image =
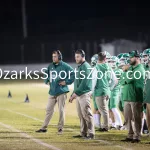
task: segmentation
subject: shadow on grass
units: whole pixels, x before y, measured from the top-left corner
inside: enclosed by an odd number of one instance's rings
[[[65,124],[64,129],[70,128],[68,129],[77,130],[75,129],[80,130],[80,126],[74,125],[66,125]],[[56,128],[57,130],[58,126],[56,125],[50,124],[48,127],[48,129],[52,128]],[[38,124],[32,124],[30,125],[36,127],[41,128],[42,122],[41,124],[37,123]]]
[[[100,133],[96,134],[96,138],[100,140],[114,141],[121,141],[121,140],[126,138],[126,134],[122,134],[110,133],[108,131],[107,135],[106,133],[102,133],[98,132]]]

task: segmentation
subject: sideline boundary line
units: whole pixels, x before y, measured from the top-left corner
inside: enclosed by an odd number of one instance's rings
[[[13,131],[13,132],[17,132],[23,137],[25,137],[33,141],[38,144],[46,147],[52,150],[62,150],[52,145],[48,144],[44,142],[29,135],[25,133],[22,133],[22,131],[14,128],[13,127],[8,125],[1,122],[0,121],[0,125],[4,127]]]
[[[19,112],[13,111],[9,109],[2,109],[4,110],[18,114],[31,119],[38,121],[43,122],[43,121],[37,118],[33,117],[30,116]],[[96,141],[106,144],[110,145],[114,143],[112,143],[104,140],[95,139],[94,141]],[[133,150],[130,148],[126,148],[119,145],[113,145],[113,147],[121,148],[123,150]],[[80,133],[71,128],[67,128],[67,130],[74,131],[74,133],[78,133],[76,134]],[[53,125],[55,124],[50,124]]]

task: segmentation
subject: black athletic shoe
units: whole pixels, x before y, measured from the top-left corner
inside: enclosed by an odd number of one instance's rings
[[[35,132],[40,133],[44,133],[48,131],[45,129],[40,129]]]
[[[91,140],[95,139],[95,136],[92,134],[91,134],[83,139],[87,140]]]
[[[99,128],[94,131],[99,131],[103,128]]]
[[[134,139],[130,142],[133,143],[139,143],[141,141],[138,139]]]
[[[77,136],[73,136],[73,138],[86,138],[88,136],[86,135],[75,135]]]
[[[58,133],[60,136],[63,132],[63,130],[61,129],[60,130],[59,128]]]
[[[111,125],[110,130],[117,130],[117,128],[112,126]]]
[[[125,142],[132,142],[133,140],[134,139],[127,138],[123,140],[120,141]]]
[[[97,131],[104,132],[108,132],[108,129],[102,128],[101,128]]]
[[[117,130],[122,130],[120,129],[124,126],[119,126],[121,125],[117,126]]]

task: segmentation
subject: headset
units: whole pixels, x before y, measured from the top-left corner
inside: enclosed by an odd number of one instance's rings
[[[58,55],[58,59],[60,60],[64,59],[62,57],[62,52],[61,54],[60,50],[56,50],[56,51]]]
[[[78,52],[80,53],[82,57],[85,57],[85,52],[83,51],[85,50],[79,49],[75,51],[75,53]]]

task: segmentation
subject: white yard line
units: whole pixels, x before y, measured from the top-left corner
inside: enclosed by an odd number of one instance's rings
[[[37,118],[24,114],[19,112],[13,111],[9,109],[2,109],[13,113],[14,113],[18,114],[31,119],[42,122],[44,121]],[[100,140],[97,139],[93,141],[97,141],[105,144],[112,145],[112,142],[109,142],[104,140]],[[113,147],[117,147],[122,149],[123,150],[133,150],[130,148],[126,148],[119,145],[113,145]],[[75,131],[73,132],[78,134],[80,133],[75,130],[71,128],[65,128],[70,131]],[[54,125],[54,124],[53,123],[53,125]]]
[[[8,109],[2,109],[16,114],[23,116],[27,118],[31,118],[30,119],[38,121],[43,123],[44,121],[45,120],[41,120],[37,118],[31,116],[18,112]],[[53,125],[57,125],[55,124],[50,124]]]
[[[2,110],[6,110],[10,112],[15,113],[22,116],[32,119],[38,121],[42,122],[44,121],[37,118],[24,114],[19,112],[13,111],[9,109],[4,109]]]
[[[1,122],[0,121],[0,125],[4,127],[13,131],[13,132],[17,132],[23,137],[25,137],[33,141],[38,144],[46,147],[52,150],[62,150],[52,145],[48,144],[44,142],[29,135],[25,133],[22,133],[22,131],[14,128],[13,127],[8,125]]]

